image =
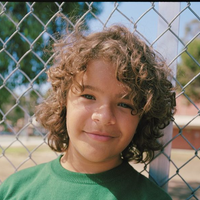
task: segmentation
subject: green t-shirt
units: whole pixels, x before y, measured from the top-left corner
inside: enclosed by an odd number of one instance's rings
[[[22,170],[8,177],[0,186],[0,200],[171,200],[170,196],[154,183],[147,178],[136,171],[129,163],[125,162],[115,168],[108,171],[96,174],[87,174],[72,172],[63,168],[60,163],[60,155],[58,158],[50,162],[42,164]]]

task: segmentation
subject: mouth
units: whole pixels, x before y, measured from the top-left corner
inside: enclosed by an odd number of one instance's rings
[[[104,142],[108,141],[114,138],[114,137],[107,133],[99,132],[100,131],[96,132],[98,131],[93,131],[91,132],[85,132],[88,137],[94,140]]]

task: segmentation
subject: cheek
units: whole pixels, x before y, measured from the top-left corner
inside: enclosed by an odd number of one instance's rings
[[[67,113],[66,117],[67,127],[68,132],[73,131],[71,130],[75,130],[82,129],[84,125],[85,124],[87,119],[89,118],[89,114],[83,106],[82,108],[77,106],[69,105],[67,109]]]
[[[139,123],[139,117],[135,116],[134,118],[126,119],[122,122],[124,125],[123,124],[124,128],[124,133],[125,131],[127,135],[128,134],[130,137],[132,139],[136,131],[137,127]]]

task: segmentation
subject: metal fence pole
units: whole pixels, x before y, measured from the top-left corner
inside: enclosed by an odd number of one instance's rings
[[[178,50],[178,41],[177,37],[179,32],[179,20],[180,6],[180,2],[159,2],[159,12],[163,18],[159,17],[158,26],[158,35],[157,48],[156,46],[157,51],[161,53],[164,57],[166,59],[167,63],[173,72],[173,76],[176,77],[177,60],[173,61],[177,54]],[[167,144],[165,148],[163,152],[150,163],[150,169],[149,173],[150,179],[153,179],[155,181],[166,191],[168,190],[168,183],[167,181],[169,177],[170,161],[169,161],[171,150],[171,141],[168,145],[167,143],[172,139],[173,127],[173,123],[170,123],[168,127],[163,130],[164,136],[160,141],[163,145]],[[173,85],[176,85],[171,78]]]

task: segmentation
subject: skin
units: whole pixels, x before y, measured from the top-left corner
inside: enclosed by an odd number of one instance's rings
[[[103,172],[113,168],[121,164],[122,161],[120,155],[122,151],[126,148],[134,136],[139,120],[139,115],[131,115],[132,106],[131,101],[127,98],[123,97],[126,91],[125,87],[115,78],[115,66],[110,63],[100,59],[96,60],[93,60],[88,63],[86,71],[82,77],[77,77],[77,81],[84,84],[84,91],[82,92],[76,88],[70,89],[67,98],[67,127],[69,138],[69,146],[61,160],[61,165],[70,171],[90,174]]]

